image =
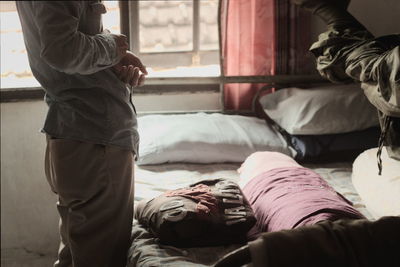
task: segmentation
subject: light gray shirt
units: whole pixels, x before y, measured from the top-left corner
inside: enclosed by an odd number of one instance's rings
[[[45,91],[45,100],[49,107],[43,128],[44,132],[54,137],[70,139],[101,144],[118,146],[122,148],[132,150],[137,154],[138,138],[136,114],[131,99],[130,91],[124,83],[109,69],[120,60],[117,55],[116,43],[111,35],[107,33],[103,33],[101,15],[106,12],[104,5],[99,1],[16,1],[17,6],[32,73],[42,86]]]

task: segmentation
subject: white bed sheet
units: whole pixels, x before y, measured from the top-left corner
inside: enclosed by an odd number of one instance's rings
[[[166,191],[184,187],[204,179],[219,178],[224,178],[239,182],[239,176],[236,170],[241,164],[163,164],[159,165],[136,166],[135,175],[135,202],[145,199],[150,199],[157,196]],[[212,266],[221,256],[238,247],[238,245],[219,247],[180,249],[174,247],[164,246],[160,245],[149,233],[135,221],[132,232],[133,242],[129,252],[129,267],[138,266],[142,267],[155,266],[182,267],[189,266],[193,267],[208,266]],[[338,192],[353,203],[354,207],[360,211],[367,219],[373,219],[352,184],[351,178],[352,164],[348,162],[341,163],[321,164],[310,164],[306,166],[319,174]]]

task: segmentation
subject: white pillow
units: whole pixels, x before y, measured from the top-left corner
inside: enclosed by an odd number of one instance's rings
[[[381,175],[378,175],[377,159],[377,148],[367,150],[360,154],[353,163],[352,182],[356,190],[365,204],[368,211],[372,214],[375,219],[378,219],[384,216],[400,216],[400,161],[390,158],[387,153],[386,147],[384,147],[381,154],[382,164],[382,171]]]
[[[343,133],[362,130],[379,125],[377,112],[373,105],[368,101],[359,84],[348,84],[346,85],[334,85],[308,89],[292,88],[287,88],[279,90],[275,93],[266,95],[260,98],[260,102],[267,115],[276,122],[289,133],[295,135],[308,135],[331,134]]]
[[[242,162],[251,154],[257,151],[278,151],[293,156],[295,152],[289,147],[281,135],[265,123],[265,121],[257,118],[235,115],[225,115],[217,113],[210,114],[200,113],[194,114],[166,115],[151,115],[143,116],[138,118],[138,126],[140,138],[138,165],[178,162],[203,163]]]

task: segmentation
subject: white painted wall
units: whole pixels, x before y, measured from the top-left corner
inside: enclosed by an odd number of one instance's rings
[[[56,196],[50,192],[44,173],[44,160],[45,138],[39,131],[46,111],[46,107],[42,100],[34,102],[1,103],[1,242],[2,266],[10,266],[16,256],[22,261],[39,260],[42,255],[55,255],[58,245],[58,219],[55,206]]]

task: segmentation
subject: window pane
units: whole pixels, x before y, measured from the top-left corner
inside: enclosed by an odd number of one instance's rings
[[[218,29],[218,0],[201,0],[200,3],[200,50],[217,50],[219,46]]]
[[[106,7],[107,11],[107,13],[103,14],[102,19],[103,24],[103,28],[109,30],[113,33],[120,33],[120,20],[119,5],[118,1],[103,1],[103,3]]]
[[[140,24],[139,28],[140,34],[140,53],[157,52],[184,51],[188,51],[192,50],[193,44],[192,40],[193,20],[193,5],[192,1],[176,1],[166,0],[162,1],[139,1]]]
[[[1,57],[1,89],[11,88],[32,87],[36,87],[40,86],[39,84],[33,76],[30,69],[26,50],[21,29],[19,18],[16,10],[15,1],[0,1],[0,35]],[[103,15],[104,28],[108,29],[112,32],[116,33],[120,32],[119,10],[118,1],[105,1],[104,3],[107,8],[107,13]]]
[[[14,1],[0,1],[0,35],[1,57],[1,89],[9,88],[28,87],[40,86],[34,78],[30,69],[26,49],[24,43],[19,19]]]

